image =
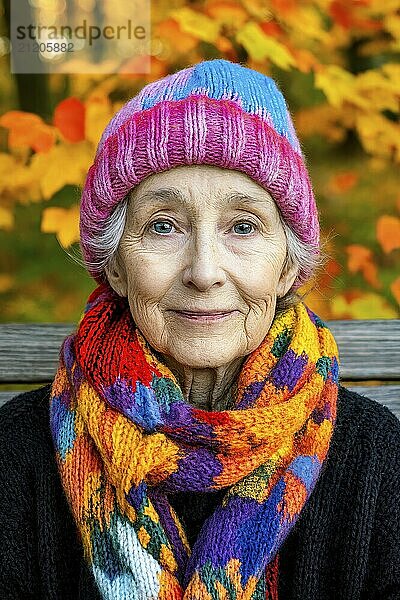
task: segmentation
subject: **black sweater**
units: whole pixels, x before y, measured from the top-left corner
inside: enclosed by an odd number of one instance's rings
[[[340,388],[337,421],[326,462],[315,489],[280,552],[279,600],[400,600],[400,421],[386,408],[374,401]],[[84,599],[101,600],[90,570],[84,561],[76,527],[59,479],[49,426],[49,386],[15,397],[0,409],[0,600],[80,600]],[[202,524],[219,498],[220,494],[179,493],[169,498],[187,529],[189,538],[193,542]]]

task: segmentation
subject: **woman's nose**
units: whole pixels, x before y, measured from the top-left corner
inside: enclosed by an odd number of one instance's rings
[[[201,235],[188,246],[187,265],[183,274],[183,283],[187,286],[195,286],[201,291],[206,291],[215,285],[220,286],[226,281],[226,275],[221,263],[221,255],[220,250],[214,236],[210,235]]]

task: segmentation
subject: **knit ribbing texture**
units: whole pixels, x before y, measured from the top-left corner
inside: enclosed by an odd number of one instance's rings
[[[201,164],[236,170],[247,175],[271,194],[286,222],[301,241],[308,245],[314,254],[319,254],[319,225],[317,211],[311,184],[291,118],[284,97],[272,79],[256,71],[223,59],[217,59],[198,63],[147,85],[118,111],[106,128],[99,143],[95,159],[87,174],[81,198],[80,222],[81,248],[91,274],[100,284],[104,279],[104,273],[96,265],[96,240],[116,207],[145,177],[183,165]],[[294,286],[298,287],[310,277],[306,265],[301,264]]]
[[[327,326],[302,303],[277,315],[262,344],[245,359],[239,376],[234,409],[216,412],[198,409],[187,402],[173,373],[156,355],[133,322],[126,298],[121,298],[105,283],[92,292],[76,332],[64,340],[50,402],[50,423],[61,480],[79,530],[86,557],[103,599],[224,600],[277,599],[279,549],[290,532],[315,486],[328,450],[335,423],[338,385],[338,357],[336,342]],[[225,489],[222,501],[205,522],[194,545],[190,547],[182,524],[169,502],[166,494],[181,491],[210,492]]]

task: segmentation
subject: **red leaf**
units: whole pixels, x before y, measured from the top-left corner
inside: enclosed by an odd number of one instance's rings
[[[384,20],[380,19],[366,18],[358,17],[356,13],[359,6],[363,7],[367,3],[354,1],[350,2],[347,0],[334,0],[330,5],[328,11],[335,23],[348,30],[357,28],[358,29],[369,31],[378,31],[382,29]]]
[[[283,32],[283,30],[280,26],[279,24],[274,21],[265,21],[267,22],[263,22],[259,23],[260,28],[269,36],[275,37],[279,37]]]
[[[85,108],[83,103],[78,99],[74,97],[70,97],[60,102],[55,109],[54,114],[54,123],[66,140],[70,142],[78,142],[85,139]]]

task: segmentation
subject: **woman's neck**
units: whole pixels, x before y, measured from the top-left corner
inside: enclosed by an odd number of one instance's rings
[[[236,396],[236,389],[237,379],[244,361],[246,357],[240,357],[228,365],[224,365],[216,368],[194,368],[179,364],[170,357],[163,355],[162,360],[171,370],[177,378],[185,398],[192,405],[205,410],[214,411],[220,411],[232,408],[232,401]]]

